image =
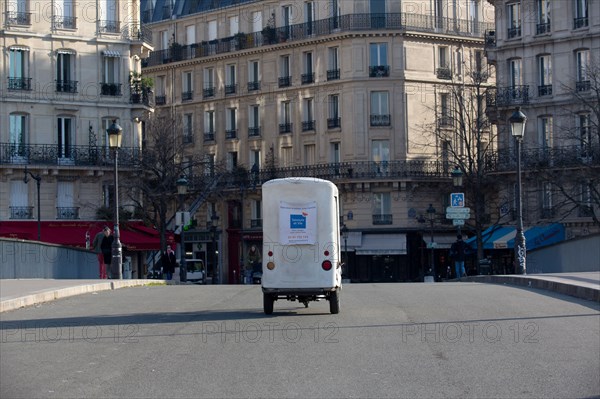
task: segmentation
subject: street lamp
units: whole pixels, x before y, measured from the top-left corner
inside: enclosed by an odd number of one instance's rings
[[[117,124],[116,120],[114,120],[107,130],[109,141],[109,145],[110,149],[114,150],[114,185],[115,189],[114,198],[114,228],[112,249],[111,278],[116,279],[123,279],[122,268],[122,245],[120,241],[119,226],[119,209],[118,200],[119,196],[118,179],[118,153],[121,146],[123,128]]]
[[[429,265],[430,263],[430,268],[429,272],[433,278],[433,281],[435,281],[435,277],[434,250],[434,240],[433,229],[436,211],[432,204],[428,204],[430,205],[426,211],[428,215],[430,223],[430,231],[431,235],[430,250],[431,255]]]
[[[32,172],[28,171],[26,166],[24,172],[24,176],[23,180],[26,185],[29,182],[28,175],[36,181],[37,191],[37,235],[38,241],[41,241],[41,228],[40,205],[40,190],[41,176],[32,174]]]
[[[517,227],[516,231],[514,251],[516,270],[515,269],[516,274],[526,274],[526,243],[523,231],[522,204],[521,160],[521,149],[525,128],[527,118],[525,114],[521,112],[520,107],[518,107],[509,119],[511,134],[516,140],[517,144],[517,186],[516,190],[517,208]]]
[[[345,224],[344,223],[341,229],[341,233],[344,240],[344,266],[342,270],[342,276],[346,278],[346,273],[343,271],[347,271],[348,265],[348,260],[347,241],[349,233],[349,230]]]
[[[180,243],[180,282],[187,282],[187,273],[185,257],[185,242],[184,235],[185,231],[184,202],[184,197],[187,193],[188,185],[188,180],[182,175],[176,182],[177,190],[179,198],[181,214],[181,220]]]
[[[460,165],[455,165],[455,168],[453,169],[451,173],[453,181],[453,187],[458,188],[462,187],[463,181],[463,173],[459,166]],[[459,224],[457,224],[457,235],[461,235],[461,229]]]
[[[219,283],[220,276],[215,273],[218,269],[218,274],[220,274],[220,268],[217,267],[217,263],[218,259],[217,258],[216,237],[216,233],[217,225],[219,218],[216,214],[214,210],[211,217],[211,222],[212,244],[212,252],[213,250],[212,257],[212,283],[215,284]]]

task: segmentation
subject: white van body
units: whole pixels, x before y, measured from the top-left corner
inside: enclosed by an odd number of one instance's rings
[[[307,306],[309,301],[328,299],[331,313],[339,313],[339,292],[342,286],[341,269],[339,199],[337,187],[329,181],[306,177],[273,179],[262,185],[263,229],[263,242],[262,285],[265,313],[270,314],[273,310],[273,302],[278,299],[297,300]]]

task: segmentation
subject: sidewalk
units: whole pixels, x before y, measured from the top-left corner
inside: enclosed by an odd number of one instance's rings
[[[0,284],[0,313],[57,299],[87,293],[106,290],[112,290],[127,287],[150,285],[178,284],[178,281],[155,280],[151,279],[127,280],[64,280],[42,279],[1,279]],[[600,302],[600,272],[583,272],[581,273],[539,274],[527,275],[495,275],[471,276],[463,278],[459,281],[498,284],[503,284],[521,286],[552,291],[583,299]]]
[[[492,275],[470,276],[460,279],[460,281],[513,285],[552,291],[563,294],[583,299],[600,302],[600,272],[580,272],[578,273],[531,274],[529,275]]]
[[[167,284],[167,280],[138,279],[140,280],[89,280],[67,279],[55,280],[57,279],[0,279],[0,313],[57,299],[93,292],[123,288],[128,287],[148,285],[162,285]]]

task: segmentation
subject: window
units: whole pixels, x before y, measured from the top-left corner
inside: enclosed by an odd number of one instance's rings
[[[9,56],[9,65],[8,88],[10,90],[31,90],[31,79],[29,76],[29,63],[28,59],[29,53],[29,49],[22,47],[13,47],[8,50]]]
[[[232,152],[228,152],[226,156],[226,164],[227,170],[231,172],[232,171],[238,166],[238,156],[237,152],[233,151]]]
[[[260,110],[259,105],[255,104],[250,106],[249,108],[248,123],[249,121],[248,132],[248,137],[255,137],[260,136]]]
[[[57,118],[57,132],[58,154],[59,158],[67,159],[72,157],[73,147],[73,140],[74,134],[73,129],[74,125],[73,120],[70,116],[61,116]]]
[[[260,76],[259,61],[255,60],[249,62],[248,67],[248,91],[260,90],[260,84],[261,80]]]
[[[237,108],[229,108],[227,109],[226,126],[226,139],[235,139],[237,136]]]
[[[550,33],[551,24],[550,23],[550,0],[536,0],[537,15],[537,19],[536,34],[541,34]]]
[[[74,183],[70,181],[57,181],[57,219],[79,219],[78,208],[74,207]]]
[[[262,16],[262,12],[260,11],[255,11],[257,12],[252,12],[252,31],[254,32],[258,32],[262,30],[263,29]]]
[[[235,15],[237,16],[233,16],[229,17],[229,36],[233,36],[240,32],[239,31],[239,16]]]
[[[166,104],[165,85],[165,80],[166,82],[165,76],[157,76],[156,79],[156,92],[155,97],[156,105],[162,105]]]
[[[446,16],[444,10],[444,1],[442,0],[435,0],[435,9],[436,27],[439,28],[444,28],[445,26],[445,18]]]
[[[538,77],[539,81],[538,92],[538,96],[552,95],[552,75],[551,60],[550,55],[543,55],[538,57]]]
[[[254,228],[262,227],[262,204],[260,199],[255,199],[251,201],[251,227]]]
[[[33,207],[29,206],[28,193],[28,184],[23,184],[23,180],[10,180],[10,219],[33,219]]]
[[[387,63],[387,43],[371,43],[369,47],[370,53],[370,58],[369,77],[382,77],[389,76],[389,67]]]
[[[282,147],[281,150],[281,162],[283,167],[287,167],[292,166],[293,160],[293,148],[291,147]]]
[[[284,31],[284,37],[286,40],[288,36],[289,38],[290,31],[290,27],[292,20],[293,22],[292,13],[292,6],[286,5],[282,7],[282,12]]]
[[[237,93],[236,92],[237,85],[236,80],[236,66],[235,64],[231,64],[226,66],[226,76],[225,95]]]
[[[388,100],[389,92],[381,91],[375,91],[371,92],[371,96],[370,103],[371,107],[370,118],[370,126],[390,126],[390,117]]]
[[[391,196],[389,192],[381,192],[377,193],[373,193],[373,208],[372,223],[375,225],[388,225],[393,223],[391,208]]]
[[[329,96],[329,117],[327,121],[329,129],[341,127],[341,120],[339,112],[339,95],[335,94]]]
[[[592,141],[591,122],[589,113],[583,113],[576,116],[576,129],[579,139],[581,158],[589,158],[592,154]]]
[[[448,80],[452,79],[451,72],[449,65],[449,51],[448,47],[444,46],[438,46],[438,66],[436,70],[436,74],[439,79],[444,79]]]
[[[279,87],[287,87],[291,85],[290,66],[290,59],[289,55],[285,55],[280,57],[280,63]]]
[[[514,88],[521,85],[521,59],[512,59],[508,61],[509,83],[510,87]]]
[[[553,132],[553,120],[552,116],[542,116],[538,118],[538,138],[540,146],[542,150],[547,151],[552,148]]]
[[[439,113],[438,126],[442,128],[447,128],[453,126],[452,116],[450,110],[450,95],[447,93],[440,93],[439,98]]]
[[[74,5],[75,3],[70,0],[55,0],[53,11],[53,24],[52,22],[53,29],[76,29],[76,21],[74,9]]]
[[[217,39],[217,21],[215,20],[213,20],[208,22],[208,39],[209,41],[213,41]]]
[[[576,91],[589,91],[591,87],[588,72],[588,68],[590,64],[590,53],[588,49],[584,50],[580,50],[576,52],[576,79],[577,77],[576,86]]]
[[[507,19],[508,27],[507,36],[509,39],[519,37],[521,36],[521,31],[520,8],[520,2],[515,2],[517,3],[512,3],[507,5]]]
[[[75,75],[74,67],[75,63],[75,54],[67,50],[57,52],[56,67],[56,91],[66,93],[77,93],[77,82],[72,79]]]
[[[209,110],[205,112],[204,121],[204,140],[207,141],[213,141],[215,138],[215,111],[213,110]]]
[[[291,110],[291,103],[288,101],[282,101],[280,108],[280,122],[279,129],[280,133],[292,133]]]
[[[30,17],[30,13],[27,12],[27,0],[9,0],[7,5],[7,9],[6,16],[8,25],[31,25]]]
[[[313,52],[304,52],[303,55],[303,62],[304,72],[301,77],[302,84],[308,84],[314,82],[313,59]]]
[[[195,43],[196,43],[196,36],[195,25],[189,25],[185,27],[186,36],[185,41],[186,46],[187,45],[191,45]]]
[[[183,115],[183,143],[190,144],[188,143],[193,143],[193,114],[189,113]]]
[[[484,59],[483,52],[477,49],[474,53],[474,61],[475,59],[474,72],[473,77],[476,82],[483,82],[487,81],[488,76],[484,68]]]
[[[98,10],[100,14],[99,29],[100,32],[109,33],[120,33],[120,28],[118,18],[118,0],[98,0]]]
[[[308,35],[312,35],[313,33],[314,25],[313,27],[315,17],[314,8],[314,2],[312,1],[307,1],[305,4],[305,18],[306,34]]]
[[[109,55],[104,55],[103,60],[103,81],[101,84],[101,94],[109,96],[121,96],[122,94],[121,86],[120,81],[120,58],[113,54]]]
[[[479,23],[480,19],[479,0],[470,0],[469,3],[469,16],[473,32],[475,33],[479,33],[481,32],[481,28]]]
[[[371,152],[371,159],[374,167],[373,172],[378,176],[388,175],[389,167],[390,155],[389,144],[389,140],[373,140],[371,144],[372,145]]]
[[[544,182],[542,185],[542,211],[541,218],[553,218],[552,203],[552,184],[549,182]]]
[[[192,72],[190,71],[185,71],[182,75],[182,101],[189,101],[193,99],[193,89]]]
[[[160,40],[161,50],[167,50],[169,47],[169,36],[168,31],[164,30],[159,32]],[[166,52],[165,55],[166,57]]]
[[[26,146],[28,138],[28,119],[27,115],[19,114],[10,114],[9,119],[9,133],[10,153],[11,157],[22,157],[26,155]]]
[[[330,145],[330,161],[333,163],[340,163],[341,161],[341,154],[340,156],[341,150],[341,146],[340,142],[332,142]]]
[[[338,57],[339,47],[329,47],[328,50],[328,61],[327,80],[335,80],[340,79],[340,71]]]
[[[585,181],[580,184],[580,204],[578,217],[588,217],[593,216],[592,197],[592,189],[593,185],[592,181]]]
[[[574,29],[576,29],[588,26],[588,0],[574,0]]]
[[[313,98],[305,98],[303,101],[303,112],[302,131],[310,131],[315,130],[314,109],[314,102]]]
[[[314,165],[315,163],[315,155],[316,151],[315,146],[314,144],[308,144],[304,146],[304,165]]]
[[[459,80],[462,76],[462,62],[463,64],[462,55],[462,49],[458,48],[455,53],[456,67],[456,75],[457,73]]]
[[[214,76],[214,69],[212,68],[205,68],[204,71],[204,80],[203,85],[204,83],[203,92],[203,98],[207,98],[215,96]]]

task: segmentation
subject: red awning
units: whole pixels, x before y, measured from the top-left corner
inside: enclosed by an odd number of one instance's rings
[[[90,245],[95,235],[102,230],[103,226],[108,225],[112,230],[113,224],[101,221],[41,221],[41,241],[49,243],[82,248],[86,247],[86,233],[89,233]],[[120,238],[125,250],[134,251],[156,250],[160,249],[160,236],[156,229],[145,227],[143,222],[125,222],[120,225]],[[4,237],[31,240],[37,240],[37,221],[0,221],[0,237]]]

